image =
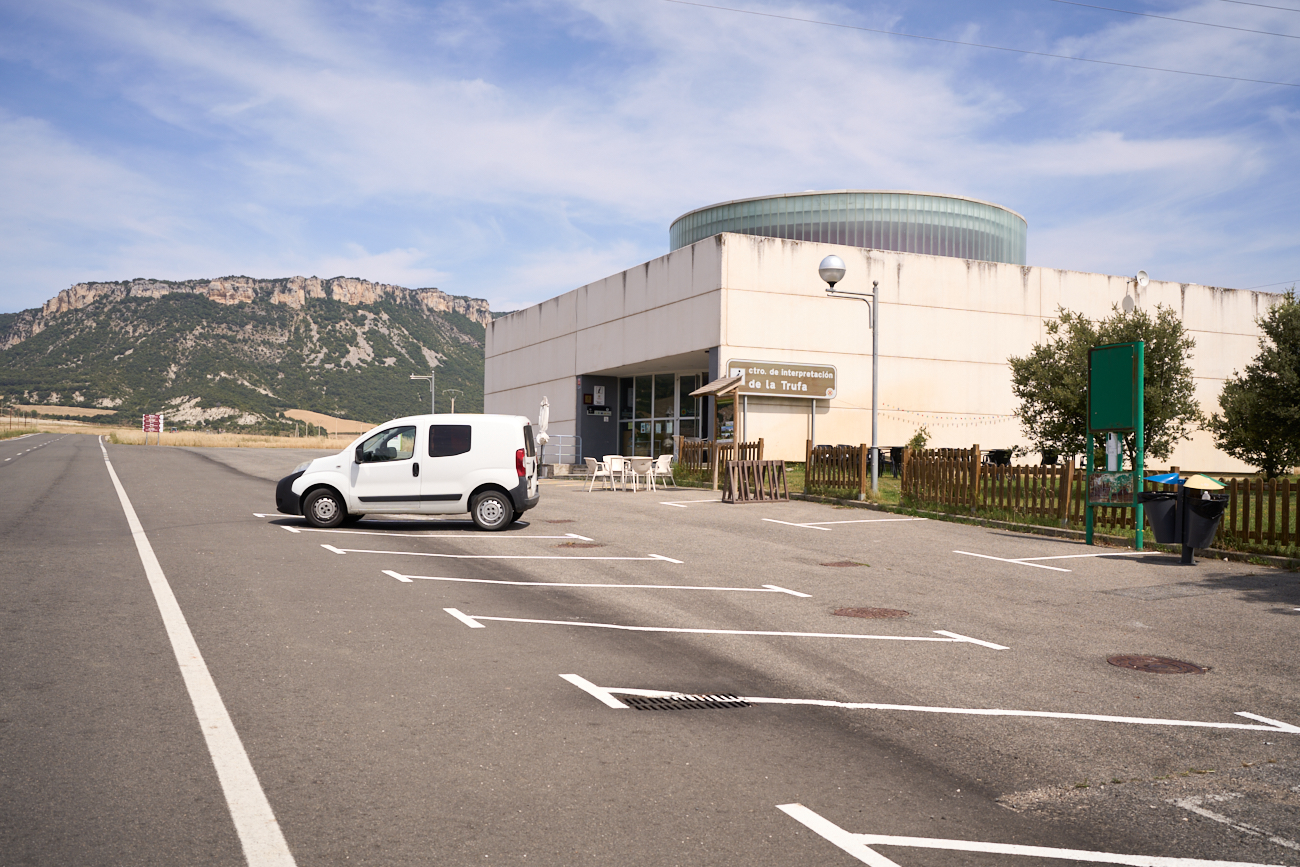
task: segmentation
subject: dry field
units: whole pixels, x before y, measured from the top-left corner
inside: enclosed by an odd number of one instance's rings
[[[34,411],[41,415],[55,415],[89,417],[115,413],[114,409],[109,409],[73,406],[37,405],[15,405],[16,409],[28,412]]]
[[[332,435],[346,435],[353,436],[361,434],[375,426],[371,423],[335,417],[313,411],[297,410],[289,410],[284,414],[289,418],[322,427]]]
[[[353,437],[282,437],[259,435],[205,433],[200,431],[181,431],[173,433],[149,434],[149,444],[168,446],[226,448],[271,448],[342,449]],[[108,434],[111,442],[116,444],[145,445],[145,434],[139,429],[112,429]]]

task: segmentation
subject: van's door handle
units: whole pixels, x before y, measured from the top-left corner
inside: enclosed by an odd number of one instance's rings
[[[414,462],[412,466],[412,474],[414,477],[418,477],[420,468],[418,462]]]

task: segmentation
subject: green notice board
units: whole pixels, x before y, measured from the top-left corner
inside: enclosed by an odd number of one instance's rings
[[[1089,430],[1094,431],[1131,431],[1140,426],[1142,383],[1140,365],[1140,351],[1136,343],[1096,347],[1090,351],[1089,414]]]

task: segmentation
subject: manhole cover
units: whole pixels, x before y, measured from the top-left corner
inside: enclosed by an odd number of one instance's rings
[[[1152,673],[1181,674],[1191,673],[1200,674],[1204,673],[1209,669],[1189,662],[1164,657],[1140,655],[1119,655],[1107,658],[1108,663],[1115,666],[1134,670]]]
[[[716,695],[686,695],[667,697],[619,696],[619,700],[634,709],[647,710],[719,709],[751,707],[750,703],[734,695],[718,694]]]
[[[852,567],[867,566],[868,564],[852,561],[838,561],[834,562],[822,563],[821,566],[828,567]]]
[[[910,612],[896,609],[880,608],[841,608],[834,611],[834,615],[873,619],[902,618],[910,616]]]
[[[603,543],[585,542],[566,542],[558,545],[555,547],[568,548],[595,548],[604,547]]]
[[[548,520],[544,523],[553,524],[564,524],[575,523],[575,520],[571,519],[557,519],[553,520]]]

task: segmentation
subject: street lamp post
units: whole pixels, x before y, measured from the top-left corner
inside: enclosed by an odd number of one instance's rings
[[[410,374],[410,380],[429,380],[430,384],[431,404],[431,413],[436,415],[435,392],[435,372],[431,370],[431,374],[427,376]]]
[[[444,397],[449,397],[450,401],[450,411],[453,415],[455,412],[455,402],[457,397],[462,395],[463,391],[459,389],[452,388],[443,390]]]
[[[873,493],[878,493],[879,459],[879,451],[877,442],[878,418],[878,281],[873,281],[873,292],[869,294],[850,292],[835,289],[835,285],[842,280],[846,272],[845,264],[839,256],[831,255],[823,259],[819,267],[819,275],[828,285],[827,293],[829,297],[861,300],[868,305],[872,338],[872,412],[870,461],[871,465],[871,489]]]

